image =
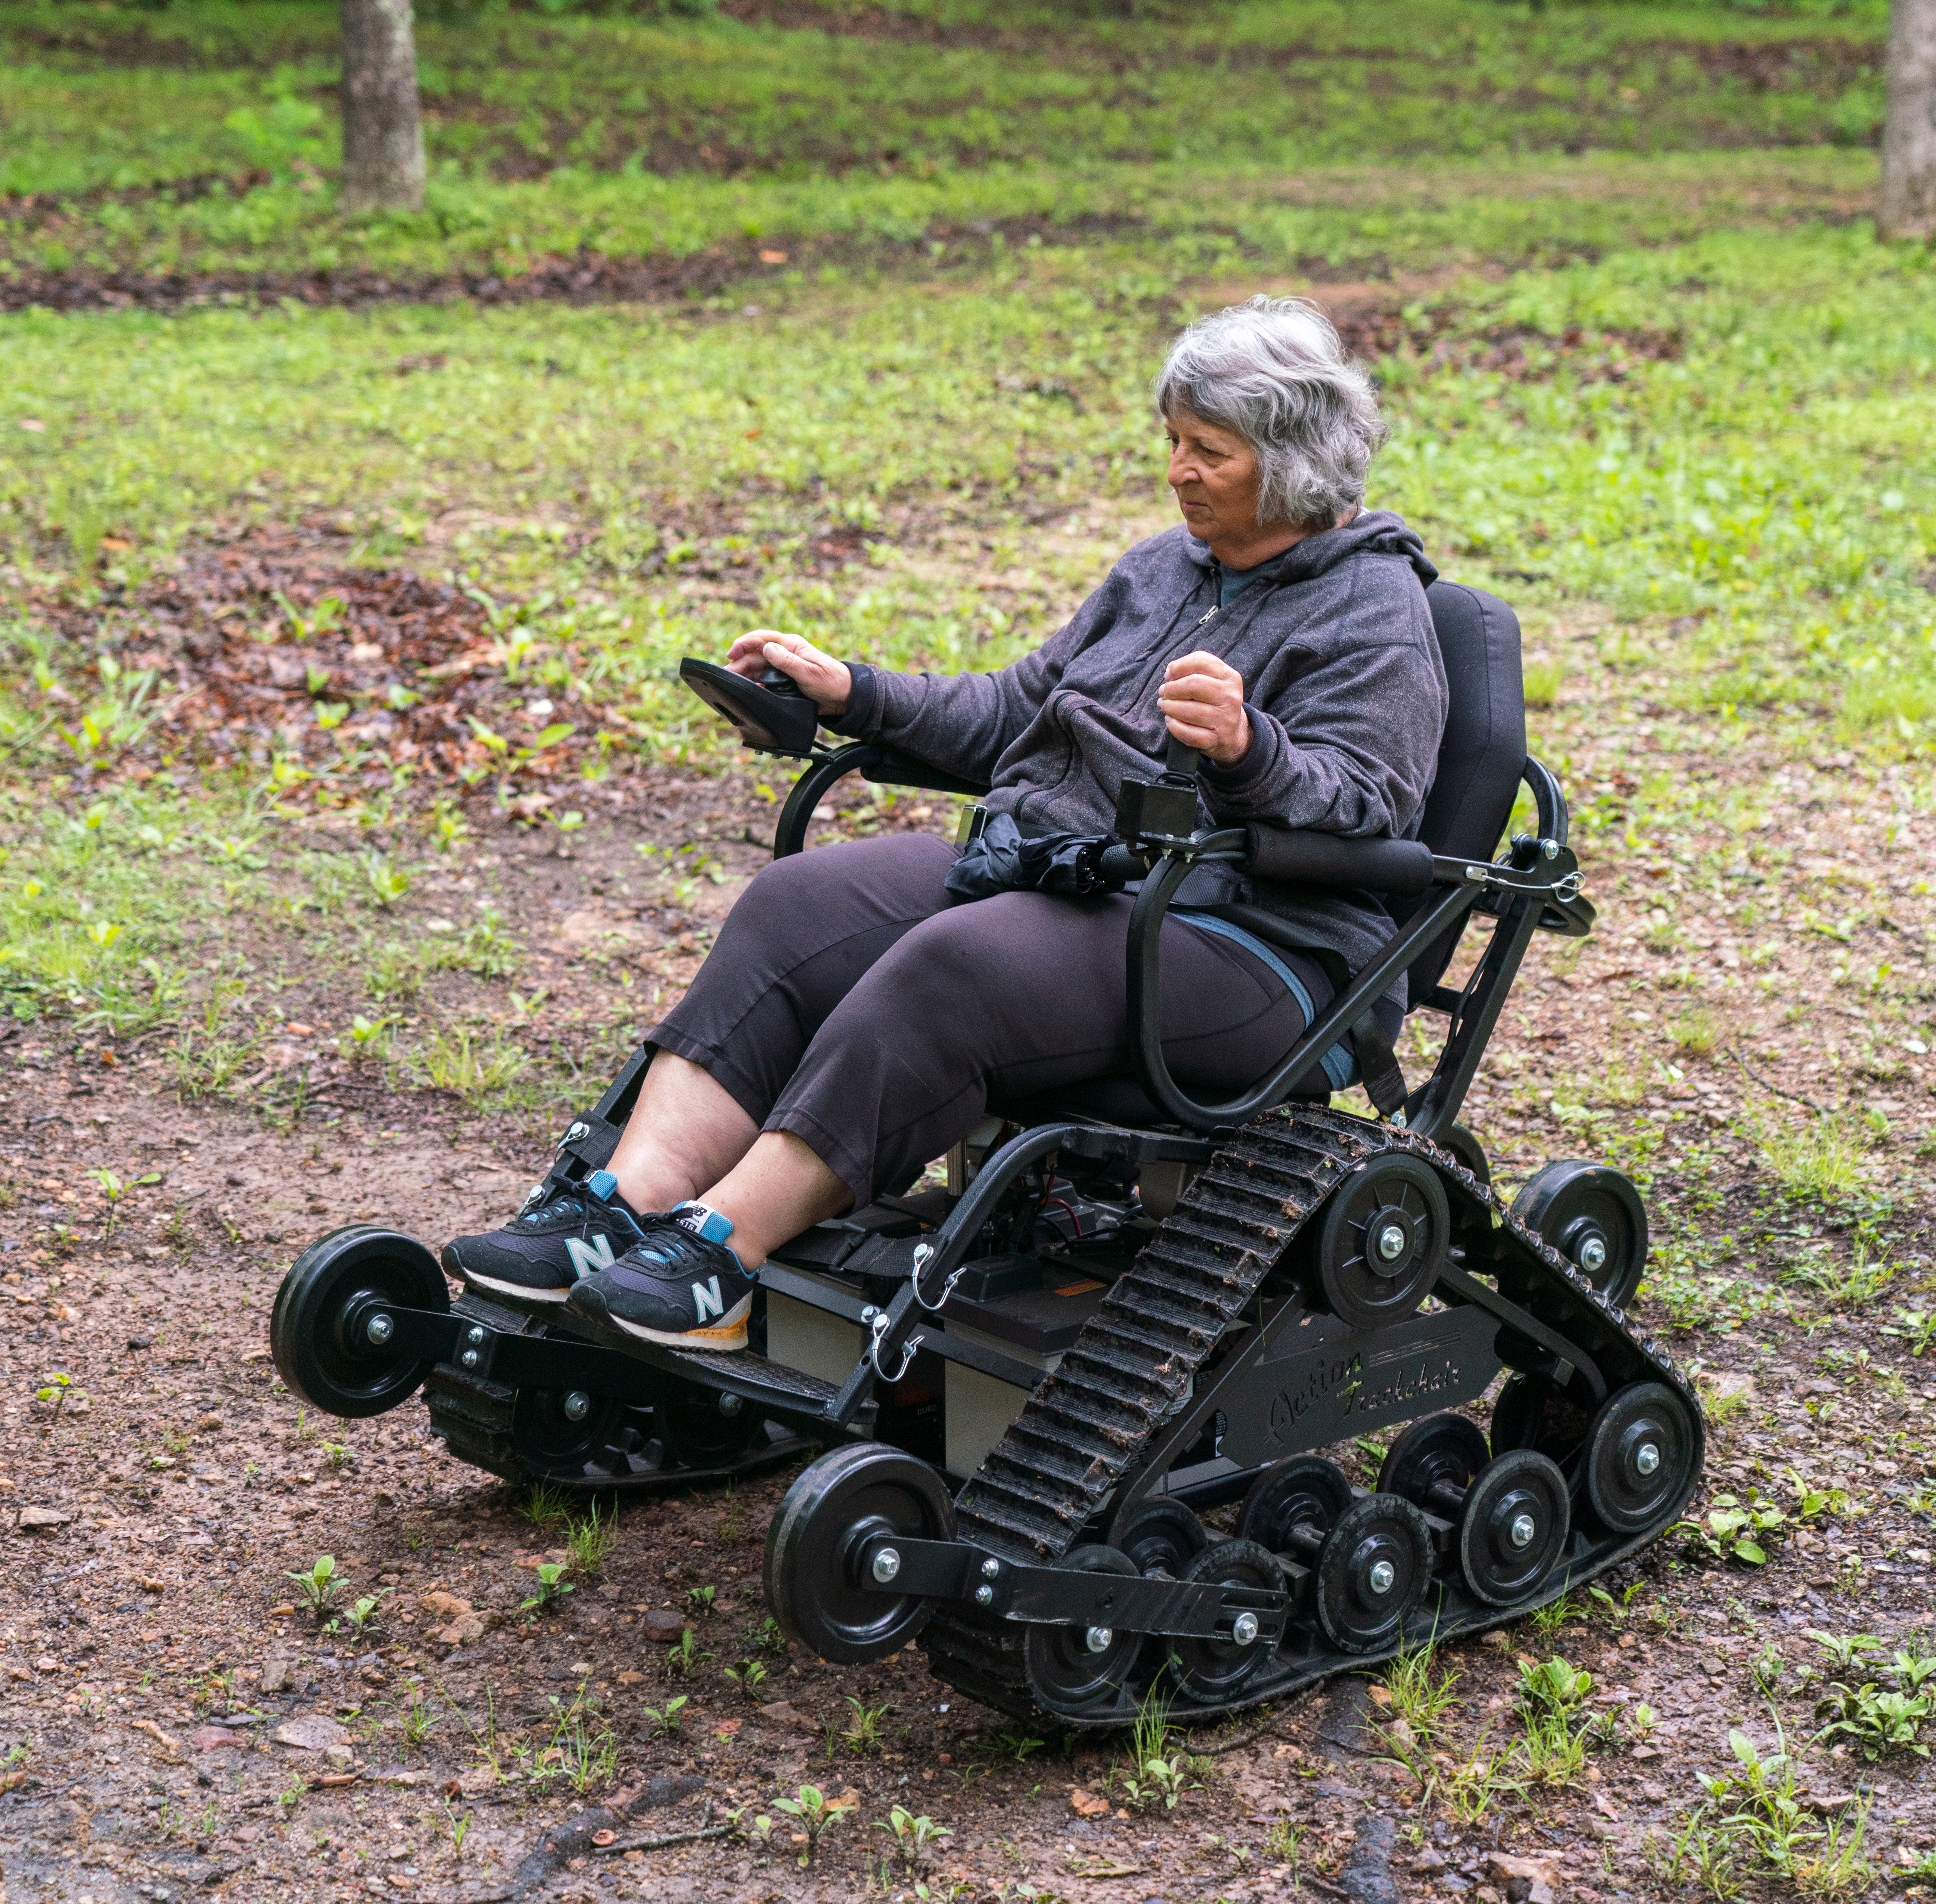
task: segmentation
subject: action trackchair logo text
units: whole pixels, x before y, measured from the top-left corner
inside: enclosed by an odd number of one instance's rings
[[[694,1307],[696,1322],[700,1324],[724,1315],[725,1306],[719,1286],[718,1277],[716,1273],[704,1283],[695,1283],[690,1286]]]
[[[582,1277],[612,1267],[615,1259],[610,1237],[601,1234],[587,1240],[579,1238],[567,1238],[565,1247],[576,1276]]]

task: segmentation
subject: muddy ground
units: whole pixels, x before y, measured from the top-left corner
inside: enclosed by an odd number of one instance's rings
[[[1813,1631],[1931,1648],[1928,1587],[1935,1370],[1909,1320],[1929,1310],[1928,985],[1927,774],[1768,737],[1722,739],[1586,659],[1603,632],[1586,619],[1543,637],[1572,682],[1543,725],[1568,754],[1575,804],[1616,816],[1641,758],[1729,799],[1733,845],[1609,824],[1587,848],[1602,929],[1581,952],[1543,942],[1509,1010],[1469,1118],[1511,1180],[1554,1156],[1611,1155],[1645,1180],[1657,1239],[1647,1320],[1699,1367],[1717,1415],[1707,1494],[1762,1495],[1783,1512],[1756,1566],[1676,1535],[1562,1612],[1442,1653],[1457,1682],[1432,1732],[1376,1676],[1194,1736],[1174,1808],[1129,1803],[1124,1739],[1027,1736],[932,1679],[918,1650],[875,1669],[832,1670],[775,1644],[761,1597],[761,1540],[790,1470],[736,1488],[622,1502],[604,1563],[552,1608],[527,1611],[541,1561],[569,1558],[567,1525],[428,1441],[420,1406],[348,1425],[304,1413],[273,1373],[266,1325],[279,1277],[307,1238],[358,1218],[441,1239],[508,1213],[545,1154],[550,1113],[480,1111],[332,1055],[357,1002],[331,967],[283,993],[284,1038],[228,1100],[180,1103],[164,1040],[115,1047],[47,1023],[9,1026],[0,1042],[0,1867],[11,1901],[153,1899],[844,1899],[863,1895],[1113,1900],[1454,1896],[1619,1899],[1683,1892],[1696,1875],[1671,1842],[1739,1724],[1761,1747],[1811,1739],[1834,1669]],[[624,973],[662,1003],[688,979],[771,820],[750,776],[646,770],[570,841],[501,821],[399,908],[419,920],[486,898],[527,937],[521,973],[574,1023],[593,1022]],[[1861,1831],[1856,1862],[1808,1880],[1815,1890],[1898,1897],[1936,1874],[1936,1803],[1922,1757],[1843,1738],[1798,1760],[1795,1843],[1804,1862]],[[1469,1769],[1522,1739],[1516,1664],[1560,1655],[1594,1681],[1574,1721],[1605,1720],[1580,1763],[1540,1774],[1514,1756],[1489,1794]],[[1860,1150],[1841,1189],[1810,1190],[1777,1141],[1809,1103]],[[637,880],[637,844],[707,847],[723,878],[682,900]],[[774,1801],[811,1782],[843,1809],[808,1866]],[[292,1576],[328,1554],[346,1580],[333,1631],[298,1606]],[[950,1829],[915,1868],[882,1869],[896,1805]],[[837,824],[942,825],[946,816],[907,801]],[[271,1074],[302,1059],[313,1087],[294,1101]],[[1741,1850],[1735,1881],[1787,1889]],[[343,1615],[358,1596],[381,1596],[360,1637]],[[691,1623],[688,1666],[655,1633]],[[766,1673],[749,1693],[725,1672],[752,1658]],[[111,1205],[92,1169],[131,1185]]]

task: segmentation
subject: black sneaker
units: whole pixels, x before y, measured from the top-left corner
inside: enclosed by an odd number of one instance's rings
[[[612,1265],[574,1283],[567,1300],[573,1313],[646,1340],[676,1346],[730,1350],[745,1349],[755,1276],[747,1272],[726,1241],[734,1228],[730,1220],[703,1204],[687,1202],[664,1216],[646,1219],[646,1234]]]
[[[478,1291],[528,1302],[562,1304],[578,1280],[608,1267],[646,1232],[617,1192],[616,1177],[601,1169],[578,1186],[562,1186],[549,1179],[536,1186],[519,1215],[502,1229],[481,1235],[455,1238],[442,1250],[441,1263],[448,1273]]]

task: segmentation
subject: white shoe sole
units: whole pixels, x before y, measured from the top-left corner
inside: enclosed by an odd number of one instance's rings
[[[674,1347],[701,1348],[719,1352],[743,1350],[748,1346],[748,1327],[751,1305],[751,1293],[717,1323],[679,1332],[655,1330],[613,1315],[610,1322],[639,1340]]]
[[[465,1286],[491,1295],[534,1304],[564,1305],[570,1293],[569,1285],[551,1289],[504,1282],[476,1271],[466,1270],[461,1272]]]

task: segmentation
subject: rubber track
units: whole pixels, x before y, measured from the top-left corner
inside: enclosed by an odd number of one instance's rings
[[[1020,1562],[1052,1563],[1078,1543],[1127,1479],[1231,1324],[1339,1183],[1361,1162],[1381,1154],[1405,1151],[1430,1162],[1444,1182],[1466,1270],[1494,1278],[1501,1293],[1593,1355],[1613,1389],[1650,1378],[1670,1385],[1688,1404],[1698,1439],[1693,1477],[1701,1472],[1702,1411],[1697,1395],[1666,1352],[1597,1293],[1575,1268],[1514,1215],[1496,1192],[1439,1147],[1404,1129],[1316,1108],[1275,1113],[1245,1128],[1215,1156],[1028,1403],[957,1499],[960,1537]],[[1078,1718],[1045,1714],[1034,1706],[1022,1658],[1024,1626],[943,1604],[927,1627],[921,1643],[937,1676],[978,1700],[1016,1715],[1059,1725],[1121,1723],[1119,1708]],[[1264,1670],[1225,1707],[1178,1707],[1175,1716],[1209,1718],[1381,1656],[1313,1654],[1294,1670]],[[1614,1542],[1586,1573],[1574,1567],[1553,1588],[1509,1609],[1487,1608],[1452,1628],[1463,1631],[1515,1618],[1659,1536],[1685,1504],[1677,1501],[1657,1526]]]

